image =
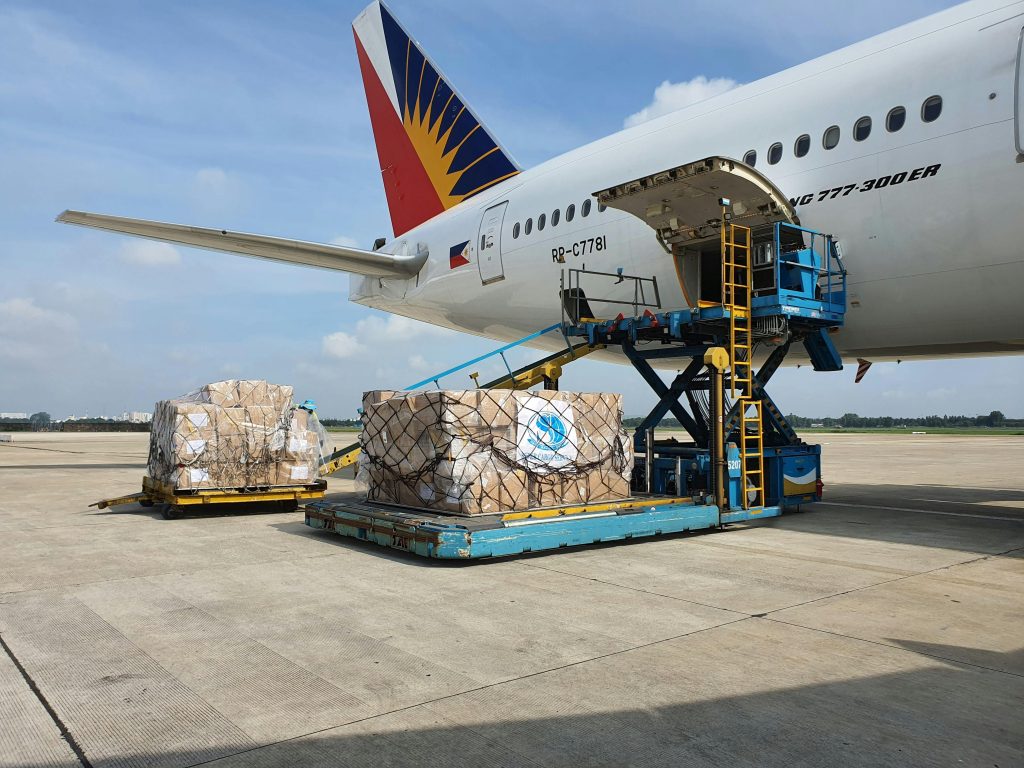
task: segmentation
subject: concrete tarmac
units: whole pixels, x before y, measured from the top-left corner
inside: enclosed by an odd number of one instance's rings
[[[0,766],[552,766],[1022,766],[1024,755],[1024,437],[822,435],[827,501],[804,512],[731,529],[472,564],[431,562],[305,528],[298,513],[196,515],[168,522],[140,506],[97,511],[89,502],[139,489],[149,436],[132,434],[16,435],[14,444],[0,443]],[[350,492],[350,478],[331,478],[331,493]]]

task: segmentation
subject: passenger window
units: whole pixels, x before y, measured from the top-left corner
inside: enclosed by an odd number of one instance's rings
[[[854,126],[853,133],[854,140],[859,142],[865,140],[870,135],[872,124],[872,119],[868,116],[864,116],[857,120]]]
[[[565,218],[566,222],[570,222],[573,220],[575,212],[575,204],[570,204],[566,210]]]
[[[590,215],[592,204],[591,199],[587,198],[583,203],[581,209],[581,216],[586,217]]]
[[[542,231],[545,227],[546,223],[546,214],[541,214],[538,218],[537,223],[537,227],[538,231]]]
[[[940,116],[942,109],[942,100],[941,96],[936,95],[926,99],[922,106],[921,115],[923,122],[932,122]]]
[[[826,150],[830,150],[834,148],[838,145],[840,138],[840,128],[834,124],[826,130],[823,135],[823,146]]]
[[[560,209],[555,208],[551,215],[551,223],[552,227],[556,227],[559,222],[560,214]]]
[[[809,152],[810,146],[810,135],[804,134],[797,138],[794,147],[794,153],[796,157],[804,157]]]
[[[527,218],[525,226],[525,235],[530,235],[532,231],[533,223],[532,218]]]
[[[754,167],[756,164],[757,158],[757,154],[755,150],[750,150],[744,155],[743,162],[749,166]]]
[[[608,207],[604,204],[599,202],[598,211],[599,213],[604,212],[607,208]]]
[[[520,231],[520,225],[517,221],[513,228],[513,239],[517,239],[519,237]]]
[[[781,159],[783,150],[782,143],[776,142],[768,149],[767,160],[770,165],[777,164]]]
[[[890,132],[897,132],[903,127],[906,117],[906,109],[900,105],[891,109],[888,114],[886,120],[886,129]]]

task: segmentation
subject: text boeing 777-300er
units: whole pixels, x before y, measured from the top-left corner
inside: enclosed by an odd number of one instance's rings
[[[737,222],[753,217],[756,238],[773,219],[787,219],[838,237],[849,276],[847,325],[833,338],[843,355],[878,360],[1024,352],[1024,82],[1021,77],[1024,1],[979,0],[966,3],[579,148],[528,170],[520,168],[383,3],[369,4],[352,25],[395,238],[371,250],[70,211],[57,220],[193,246],[350,272],[352,301],[446,327],[503,340],[517,339],[561,320],[560,274],[569,267],[658,278],[663,308],[686,308],[720,287],[700,274],[717,275],[718,238],[706,206],[714,191],[686,185],[702,169],[715,170],[741,191],[732,195]],[[628,288],[610,283],[593,289],[606,299]]]

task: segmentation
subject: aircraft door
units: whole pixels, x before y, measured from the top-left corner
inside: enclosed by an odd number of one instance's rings
[[[1014,121],[1016,150],[1018,154],[1024,154],[1024,73],[1021,68],[1024,64],[1024,28],[1022,28],[1018,40],[1018,46],[1016,64],[1015,89],[1015,106]]]
[[[483,215],[477,239],[478,263],[481,280],[484,285],[504,279],[503,265],[501,258],[501,231],[504,215],[507,205],[507,201],[487,209]]]

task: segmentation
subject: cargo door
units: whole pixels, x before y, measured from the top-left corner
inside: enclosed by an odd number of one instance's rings
[[[1024,54],[1024,27],[1020,32],[1018,40],[1016,64],[1015,95],[1015,104],[1014,121],[1016,150],[1018,154],[1024,154],[1024,75],[1022,69]]]
[[[507,205],[507,201],[487,209],[483,215],[477,241],[478,263],[481,280],[484,285],[504,279],[503,265],[501,258],[501,231],[503,219]]]
[[[772,239],[775,222],[799,223],[793,206],[771,180],[744,163],[724,157],[715,156],[671,168],[593,193],[601,204],[630,213],[651,227],[660,243],[671,255],[682,292],[688,306],[696,306],[703,296],[721,297],[721,246],[722,198],[729,199],[732,222],[750,228],[753,241]]]

